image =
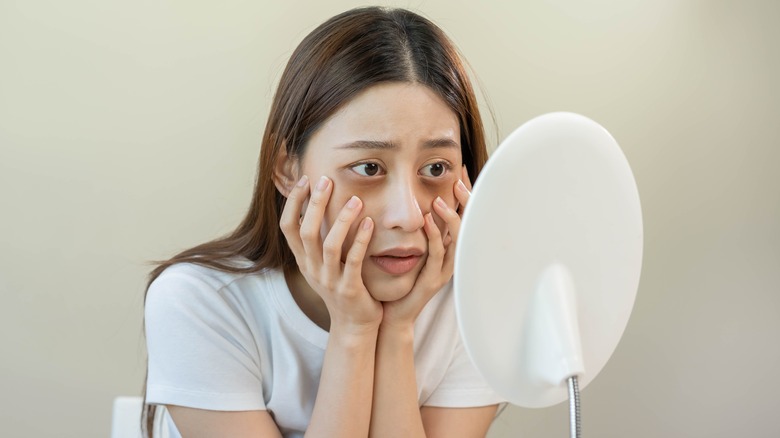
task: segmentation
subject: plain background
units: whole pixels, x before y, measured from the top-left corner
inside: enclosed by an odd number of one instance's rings
[[[0,0],[0,390],[2,435],[18,437],[96,437],[109,435],[111,404],[115,395],[140,395],[145,369],[141,314],[147,264],[232,229],[248,206],[262,131],[275,84],[290,53],[307,32],[332,15],[358,4],[350,1],[108,1]],[[582,395],[585,435],[596,437],[778,437],[780,346],[780,96],[780,3],[772,1],[619,0],[479,2],[433,0],[395,3],[424,13],[448,32],[471,63],[498,121],[494,144],[521,123],[546,111],[579,111],[606,126],[622,146],[636,175],[643,207],[646,240],[642,278],[633,315],[613,358]],[[566,437],[567,406],[536,410],[510,407],[495,423],[489,437]]]

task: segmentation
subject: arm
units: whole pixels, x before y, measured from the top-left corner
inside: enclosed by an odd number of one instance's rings
[[[351,226],[362,208],[362,201],[355,196],[343,207],[325,239],[321,239],[322,222],[333,185],[329,179],[322,177],[311,195],[305,216],[300,220],[304,200],[310,188],[304,176],[289,195],[280,224],[302,275],[323,301],[330,317],[330,334],[323,365],[318,392],[309,426],[306,433],[306,437],[364,437],[368,434],[373,394],[374,369],[378,330],[383,311],[381,304],[373,299],[366,289],[361,276],[363,260],[373,231],[373,222],[367,217],[360,223],[351,247],[342,263],[342,247]]]
[[[167,405],[167,409],[182,437],[191,438],[221,437],[226,436],[241,438],[258,437],[278,438],[282,436],[273,420],[268,412],[263,410],[232,412],[216,411],[197,409],[179,406]]]
[[[376,330],[367,330],[363,335],[357,335],[340,333],[332,328],[327,348],[318,392],[310,424],[305,437],[365,437],[369,426],[372,402],[372,393],[374,377],[374,363],[377,334]]]
[[[426,437],[418,401],[413,352],[413,325],[401,326],[383,323],[380,327],[377,345],[373,409],[371,415],[370,437]]]
[[[446,205],[440,197],[433,202],[433,211],[445,221],[449,234],[444,236],[434,221],[431,213],[425,214],[424,231],[428,239],[428,252],[425,266],[419,275],[412,290],[400,300],[383,304],[384,308],[383,318],[379,331],[374,388],[374,408],[372,412],[370,435],[374,437],[425,437],[428,430],[419,406],[414,361],[414,323],[424,307],[437,291],[452,278],[455,248],[460,224],[460,216],[457,211]],[[458,183],[454,188],[456,198],[464,207],[470,195],[465,185]],[[456,429],[446,428],[454,433],[445,436],[473,436]],[[463,176],[468,179],[464,169]],[[469,410],[460,410],[461,414]]]
[[[405,429],[401,429],[395,424],[390,431],[398,436],[426,436],[430,438],[447,438],[455,436],[468,437],[485,437],[496,412],[496,405],[472,408],[442,408],[425,406],[418,410],[416,398],[413,403],[387,407],[400,412],[395,413],[389,412],[390,416],[401,415],[407,418],[421,419]],[[168,411],[176,424],[183,437],[259,437],[282,438],[270,414],[266,411],[220,412],[189,408],[178,406],[168,406]],[[335,383],[338,378],[338,373],[331,373],[326,377],[323,368],[323,380],[320,392],[323,396],[322,400],[318,397],[317,406],[335,406],[325,401],[329,399],[338,399],[339,391],[329,391],[327,382]],[[403,393],[408,391],[408,383],[414,384],[414,375],[411,380],[402,378],[403,371],[395,375],[398,379],[396,387]],[[365,381],[355,384],[357,392],[365,394]],[[370,406],[370,402],[356,398],[352,401],[365,407]],[[325,427],[329,416],[326,414],[321,426]],[[365,413],[354,418],[367,418],[369,414]],[[333,361],[329,363],[338,369],[338,364]],[[377,358],[385,353],[377,351]],[[338,418],[342,416],[336,414],[329,418]],[[356,407],[346,408],[346,413],[350,414],[349,410]],[[342,377],[351,375],[347,373],[341,373]],[[338,354],[335,347],[331,352]],[[330,424],[338,428],[342,425]],[[326,408],[319,411],[324,414]],[[365,426],[355,425],[361,429]],[[386,346],[392,346],[389,341]],[[388,371],[393,369],[387,366]]]
[[[485,437],[496,414],[497,405],[492,405],[483,407],[459,408],[422,407],[421,414],[427,438],[443,438],[456,436],[467,438]]]
[[[301,210],[309,188],[305,177],[290,194],[282,216],[280,225],[296,258],[299,268],[307,281],[324,300],[330,316],[330,335],[326,349],[318,391],[306,437],[366,437],[369,426],[374,376],[374,366],[378,329],[382,313],[382,306],[370,297],[360,277],[363,258],[373,230],[373,224],[368,218],[362,222],[353,244],[342,264],[340,250],[350,226],[359,213],[362,203],[342,209],[336,224],[323,242],[319,232],[332,184],[314,190],[304,220],[299,222]],[[183,436],[187,438],[236,437],[278,437],[282,436],[268,411],[223,412],[201,410],[171,406],[171,415]]]
[[[379,333],[374,389],[374,405],[372,416],[370,437],[389,436],[444,438],[459,437],[468,438],[485,437],[496,413],[497,405],[465,408],[418,407],[417,390],[413,353],[413,331],[411,327],[403,328],[381,325]]]
[[[326,351],[321,380],[310,424],[305,437],[364,437],[368,428],[368,422],[370,417],[376,332],[368,331],[363,336],[345,335],[332,333]],[[249,438],[266,437],[281,438],[281,434],[269,413],[263,410],[234,412],[205,410],[169,405],[168,410],[182,436],[186,438],[211,438],[224,437]]]

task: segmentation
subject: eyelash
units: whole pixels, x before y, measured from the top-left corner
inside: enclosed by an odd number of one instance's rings
[[[360,167],[369,165],[373,165],[377,166],[377,171],[378,173],[383,171],[382,166],[375,162],[369,161],[365,162],[361,162],[350,166],[350,169],[355,172],[359,175],[365,177],[373,177],[377,175],[369,175],[361,173],[357,170],[356,169],[360,168]]]
[[[378,174],[385,174],[384,170],[381,165],[375,162],[371,161],[367,161],[354,164],[349,167],[352,171],[363,177],[374,177]],[[422,175],[428,178],[441,178],[452,170],[452,165],[446,161],[438,161],[436,162],[430,163],[423,166],[423,169],[431,166],[440,165],[444,168],[442,174],[443,175],[435,176]],[[372,175],[368,175],[360,172],[356,169],[367,165],[373,165],[377,166],[377,174]]]
[[[431,164],[427,164],[422,168],[428,168],[432,166],[439,165],[443,167],[442,172],[442,174],[438,176],[429,176],[432,178],[442,178],[452,170],[452,166],[448,162],[444,161],[437,161],[439,162],[429,163]]]

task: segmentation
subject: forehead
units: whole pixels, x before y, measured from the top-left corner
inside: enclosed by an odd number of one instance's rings
[[[385,83],[372,86],[358,94],[325,122],[311,137],[307,154],[323,149],[340,149],[356,142],[383,144],[398,148],[425,148],[434,143],[441,145],[448,142],[460,149],[460,128],[457,116],[437,93],[426,86],[414,83]]]

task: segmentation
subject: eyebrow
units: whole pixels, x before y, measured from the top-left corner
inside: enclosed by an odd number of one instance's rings
[[[358,140],[338,147],[338,149],[367,149],[374,150],[395,149],[399,146],[397,144],[389,141],[361,140]],[[460,149],[460,144],[449,138],[437,138],[433,139],[427,140],[422,145],[423,149],[450,148]]]

